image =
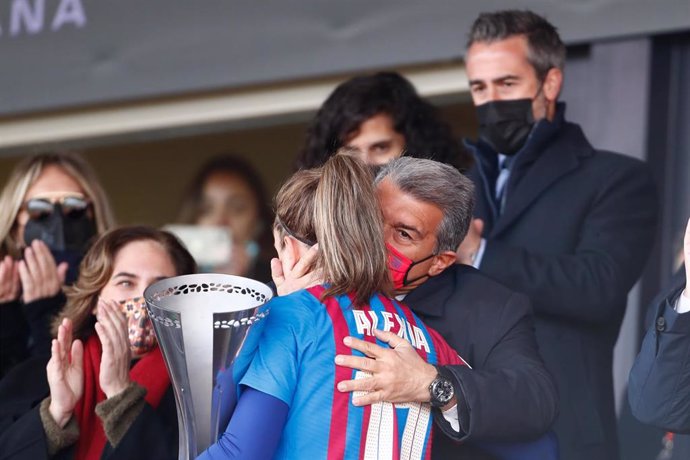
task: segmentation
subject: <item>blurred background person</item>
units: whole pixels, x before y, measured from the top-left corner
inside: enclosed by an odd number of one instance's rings
[[[690,458],[690,436],[676,436],[676,433],[690,434],[690,291],[690,220],[688,220],[685,233],[683,249],[684,263],[674,276],[668,288],[661,292],[649,307],[647,322],[649,326],[643,341],[640,352],[630,373],[628,395],[632,412],[640,421],[656,426],[668,431],[664,439],[662,454],[657,458],[664,460]]]
[[[114,226],[114,218],[107,198],[96,176],[87,163],[77,155],[64,153],[45,153],[27,157],[15,167],[0,196],[0,376],[4,375],[10,368],[31,354],[50,353],[49,321],[65,303],[61,290],[64,283],[70,284],[76,279],[79,263],[93,237]]]
[[[204,165],[193,179],[183,199],[178,218],[178,223],[202,227],[213,227],[229,232],[231,246],[228,259],[212,266],[200,264],[200,271],[215,272],[244,276],[266,282],[270,280],[270,260],[273,252],[270,230],[272,215],[264,186],[258,173],[246,160],[232,155],[221,155],[213,158]]]
[[[0,383],[0,449],[4,458],[19,459],[80,458],[177,459],[177,416],[172,388],[142,297],[145,288],[154,282],[169,277],[193,273],[197,270],[193,258],[172,234],[152,228],[135,226],[118,228],[107,233],[95,242],[81,264],[79,277],[74,286],[66,288],[67,303],[54,322],[50,361],[42,357],[33,358],[17,366]]]
[[[339,85],[325,101],[308,127],[305,142],[297,161],[298,168],[313,168],[321,165],[342,147],[347,147],[359,152],[359,158],[369,165],[381,165],[404,154],[426,158],[449,164],[464,172],[471,166],[471,158],[454,138],[449,125],[440,119],[435,107],[420,97],[411,83],[397,72],[382,72],[376,74],[355,77]]]

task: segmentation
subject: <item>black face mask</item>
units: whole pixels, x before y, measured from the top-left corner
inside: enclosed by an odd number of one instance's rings
[[[514,100],[498,100],[485,103],[476,107],[476,111],[479,123],[479,139],[487,144],[497,153],[510,156],[518,152],[523,146],[532,129],[534,122],[532,107],[532,99],[527,98]]]
[[[77,281],[79,270],[79,266],[83,258],[84,253],[80,251],[64,250],[50,250],[51,253],[55,261],[55,264],[58,265],[65,261],[68,265],[67,271],[65,277],[65,284],[70,285]]]
[[[75,215],[64,215],[60,204],[55,204],[54,211],[48,214],[42,215],[37,218],[30,218],[24,229],[24,241],[28,245],[35,239],[41,240],[55,253],[66,252],[84,254],[89,241],[96,233],[95,223],[86,212]]]
[[[68,269],[65,282],[71,284],[76,281],[79,264],[87,248],[88,242],[96,233],[95,223],[85,212],[64,216],[60,204],[55,204],[53,212],[29,219],[24,230],[24,241],[28,246],[35,238],[43,241],[49,248],[57,264],[64,262],[68,262]]]

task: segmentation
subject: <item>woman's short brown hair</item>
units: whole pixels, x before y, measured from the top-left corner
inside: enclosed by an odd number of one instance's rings
[[[153,241],[159,243],[166,251],[173,263],[176,275],[182,275],[196,273],[197,269],[194,259],[178,239],[169,232],[146,226],[126,226],[109,231],[96,240],[86,254],[80,265],[79,276],[74,285],[66,288],[67,304],[53,322],[53,334],[56,335],[58,327],[64,317],[70,318],[73,323],[74,337],[83,339],[87,338],[93,331],[95,319],[92,313],[96,305],[100,292],[112,276],[114,261],[120,250],[130,243],[138,241]]]

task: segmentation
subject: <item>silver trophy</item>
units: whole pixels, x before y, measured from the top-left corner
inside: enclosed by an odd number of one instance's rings
[[[237,401],[237,383],[244,374],[255,352],[268,309],[265,304],[273,296],[269,286],[257,281],[237,276],[214,274],[198,274],[169,278],[152,284],[144,292],[148,310],[173,386],[177,408],[179,436],[179,460],[193,459],[218,439],[218,434],[225,430]]]

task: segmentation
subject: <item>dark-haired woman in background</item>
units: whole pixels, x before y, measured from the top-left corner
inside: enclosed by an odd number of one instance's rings
[[[201,271],[210,271],[250,277],[265,282],[270,281],[270,260],[272,256],[272,239],[270,233],[271,212],[264,187],[258,172],[246,161],[234,155],[221,155],[213,158],[203,165],[192,181],[184,197],[178,219],[179,223],[192,225],[217,227],[229,230],[232,242],[231,258],[219,265],[209,267],[201,266]]]
[[[359,152],[359,158],[369,165],[381,165],[404,154],[433,160],[452,165],[462,172],[468,169],[472,161],[470,156],[453,136],[450,126],[441,120],[434,106],[419,96],[411,83],[397,72],[382,72],[376,74],[355,77],[339,85],[324,102],[308,128],[304,145],[297,161],[297,168],[304,169],[320,166],[342,147],[349,147]]]

